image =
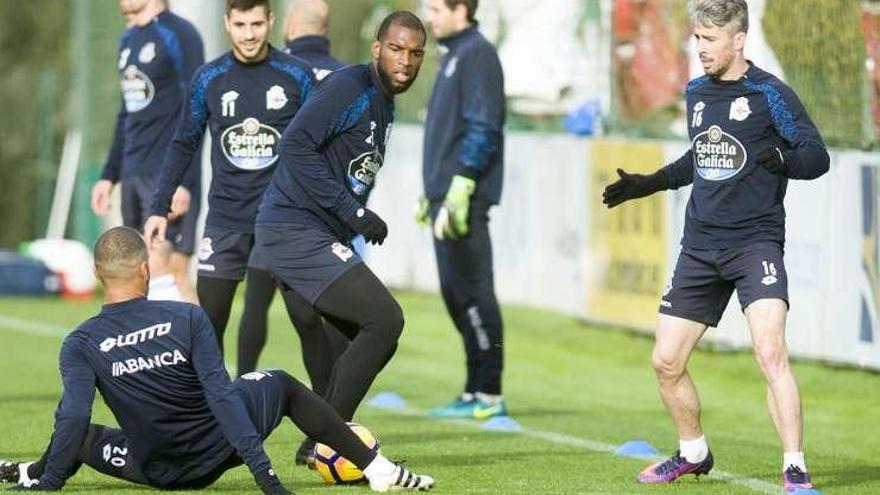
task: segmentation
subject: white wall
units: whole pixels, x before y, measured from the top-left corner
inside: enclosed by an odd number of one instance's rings
[[[497,292],[501,301],[561,311],[582,318],[650,330],[657,305],[633,305],[644,324],[632,325],[629,313],[616,319],[586,303],[592,297],[607,290],[595,272],[604,270],[606,261],[590,250],[604,232],[590,222],[609,214],[596,199],[602,184],[595,183],[594,167],[609,167],[594,154],[597,141],[556,134],[507,133],[505,189],[501,207],[491,210]],[[876,233],[863,239],[862,224],[865,214],[863,166],[880,171],[880,156],[854,152],[832,152],[832,170],[818,181],[790,181],[786,203],[788,218],[786,256],[791,304],[787,337],[793,356],[880,368],[880,323],[877,318],[880,297],[874,296],[863,256],[864,247],[878,241]],[[421,158],[422,132],[419,126],[398,125],[395,129],[371,205],[389,223],[390,235],[384,246],[369,250],[368,263],[391,286],[434,291],[438,288],[430,232],[417,229],[413,219],[414,206],[421,192]],[[666,248],[666,280],[677,256],[688,189],[666,193],[665,231],[661,237]],[[734,295],[719,328],[708,331],[706,340],[721,348],[749,347],[747,327]],[[655,143],[667,161],[678,157],[687,148],[687,142]],[[874,336],[872,343],[861,340],[863,298]],[[880,292],[880,277],[876,277],[874,291]],[[624,149],[636,141],[617,143]],[[880,220],[874,215],[875,233]],[[657,300],[663,286],[657,286]]]

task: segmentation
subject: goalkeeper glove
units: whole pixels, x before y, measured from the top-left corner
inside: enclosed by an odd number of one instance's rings
[[[421,197],[416,205],[414,214],[416,223],[420,227],[430,227],[431,223],[430,212],[430,204],[429,200],[425,197]]]
[[[603,193],[603,203],[609,208],[613,208],[628,200],[644,197],[667,188],[667,182],[663,173],[659,171],[649,175],[635,174],[630,174],[621,169],[616,169],[620,179],[606,187]]]
[[[757,153],[756,162],[762,167],[772,174],[786,176],[788,172],[788,168],[781,150],[777,147],[773,146],[769,146],[762,149]]]
[[[468,233],[468,227],[470,199],[476,188],[476,180],[460,175],[454,175],[442,205],[434,222],[434,234],[437,239],[460,239],[466,237]]]

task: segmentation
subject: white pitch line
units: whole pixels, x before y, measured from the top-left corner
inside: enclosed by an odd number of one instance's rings
[[[489,431],[489,433],[505,433],[521,435],[546,441],[551,443],[579,448],[595,452],[614,454],[619,446],[551,431],[531,429],[524,427],[520,430],[502,431]],[[708,477],[744,487],[753,491],[770,495],[778,495],[782,489],[778,486],[761,480],[716,469],[713,469]],[[407,407],[403,409],[378,409],[401,414],[437,420],[462,426],[481,428],[483,423],[475,420],[431,418],[427,417],[427,412]],[[637,456],[647,460],[660,460],[665,459],[658,456]]]
[[[8,316],[0,315],[0,330],[9,330],[24,333],[34,334],[57,337],[62,337],[68,334],[72,328],[68,328],[58,325],[48,323]]]
[[[530,437],[556,444],[570,446],[596,452],[613,454],[618,446],[605,443],[550,431],[523,428],[522,430],[506,432]],[[53,324],[7,316],[0,315],[0,330],[8,330],[26,333],[57,337],[63,337],[69,332],[68,328]],[[780,490],[777,486],[764,481],[715,469],[713,469],[709,477],[748,488],[753,491],[773,495],[777,495]],[[475,428],[480,428],[483,424],[475,420],[455,419],[442,421]],[[383,409],[387,411],[402,413],[411,416],[427,417],[426,411],[407,408],[403,410]],[[646,459],[657,460],[662,458],[645,457]],[[228,369],[232,363],[227,363]]]

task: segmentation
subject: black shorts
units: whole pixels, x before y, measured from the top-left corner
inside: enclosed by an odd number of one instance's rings
[[[781,299],[788,304],[787,275],[784,263],[782,246],[774,242],[764,242],[743,247],[720,250],[697,250],[682,248],[671,282],[661,300],[659,313],[679,317],[716,327],[735,288],[743,311],[752,303],[761,299]]]
[[[126,178],[121,181],[121,211],[124,225],[141,231],[147,219],[150,215],[152,199],[155,191],[157,177],[152,176]],[[192,256],[195,246],[196,226],[200,209],[200,202],[198,193],[193,193],[190,209],[183,217],[167,224],[166,237],[172,244],[175,252]]]
[[[89,439],[89,450],[86,454],[86,464],[104,474],[120,479],[164,489],[199,489],[211,485],[228,470],[243,464],[241,458],[235,452],[225,459],[206,458],[195,463],[204,466],[215,466],[207,473],[195,479],[185,479],[167,486],[159,486],[149,481],[145,474],[143,462],[133,457],[130,440],[122,430],[108,427],[102,427],[94,439]],[[286,388],[287,374],[281,370],[267,370],[247,374],[233,381],[233,388],[242,400],[260,438],[264,441],[284,418],[287,398]]]
[[[240,281],[244,279],[248,268],[254,244],[254,234],[238,232],[216,227],[206,226],[200,245],[198,253],[198,276]]]
[[[278,282],[292,289],[311,303],[314,304],[327,287],[353,267],[362,263],[362,259],[351,247],[349,242],[344,242],[325,230],[290,225],[272,224],[257,224],[256,229],[256,242],[252,259],[252,266],[270,272]]]

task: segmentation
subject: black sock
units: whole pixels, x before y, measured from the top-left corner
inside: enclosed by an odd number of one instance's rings
[[[285,372],[281,372],[285,378],[288,397],[286,414],[298,428],[302,430],[308,437],[331,447],[344,457],[363,470],[378,455],[369,449],[350,429],[336,411],[325,401],[294,378]]]
[[[239,325],[237,374],[240,376],[255,370],[261,353],[264,348],[267,337],[267,315],[273,299],[276,288],[275,282],[267,271],[252,268],[248,268],[244,310]]]
[[[348,347],[336,362],[330,380],[326,398],[345,420],[351,420],[356,409],[379,373],[393,354],[404,324],[402,310],[393,297],[375,275],[363,264],[358,264],[332,283],[317,300],[315,305],[321,313],[336,321],[342,322],[354,329],[355,335]]]
[[[233,280],[199,276],[197,280],[197,293],[200,304],[211,322],[217,336],[219,346],[222,354],[224,349],[223,338],[228,321],[235,292],[239,281]]]

